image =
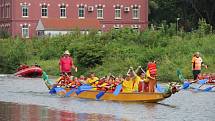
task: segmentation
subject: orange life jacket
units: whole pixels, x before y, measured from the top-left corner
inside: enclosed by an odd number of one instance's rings
[[[148,63],[148,68],[150,75],[150,76],[155,77],[157,74],[157,70],[156,63]]]
[[[201,66],[203,61],[202,62],[202,58],[200,57],[196,58],[198,57],[194,57],[192,58],[192,62],[193,66],[192,64],[193,68],[192,66],[193,70],[201,70]]]

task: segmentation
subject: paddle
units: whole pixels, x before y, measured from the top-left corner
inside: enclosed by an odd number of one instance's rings
[[[88,84],[80,86],[79,86],[77,90],[76,91],[77,96],[78,95],[83,92],[86,91],[90,90],[94,88],[98,88],[96,87],[90,86],[92,83],[89,85]],[[94,83],[97,81],[94,82],[92,82]],[[100,80],[96,80],[98,81]]]
[[[97,101],[98,100],[105,94],[107,90],[105,91],[100,91],[96,96]]]
[[[208,87],[202,91],[208,92],[212,90],[215,86],[210,86],[212,87]]]
[[[199,87],[195,88],[195,92],[196,91],[200,90],[201,87],[206,84],[208,80],[206,79],[202,80],[199,80],[198,83],[201,84]]]
[[[181,89],[188,89],[190,85],[191,84],[193,84],[187,81],[185,81],[182,86]]]
[[[122,84],[120,84],[116,86],[116,88],[113,93],[116,97],[120,92],[122,88]]]
[[[68,92],[67,92],[65,96],[68,97],[75,91],[76,91],[75,87],[74,89],[72,89]]]
[[[49,93],[52,94],[65,95],[66,91],[64,88],[60,87],[53,87],[50,91]]]
[[[122,88],[122,81],[120,84],[116,86],[114,85],[111,86],[106,88],[105,91],[101,91],[96,95],[96,99],[98,100],[112,87],[116,87],[116,88],[113,93],[116,97],[120,92]]]
[[[184,81],[183,85],[182,85],[181,89],[188,89],[189,88],[191,84],[195,83],[196,81],[191,81],[193,82]],[[199,86],[199,88],[204,85],[207,81],[203,80],[201,80],[197,81],[198,83],[203,85]]]

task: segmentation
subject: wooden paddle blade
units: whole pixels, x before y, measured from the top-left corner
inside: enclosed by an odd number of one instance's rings
[[[117,86],[113,94],[116,96],[119,94],[122,88],[122,84],[121,84]]]
[[[103,91],[99,92],[96,96],[96,99],[99,100],[105,93],[105,91]]]

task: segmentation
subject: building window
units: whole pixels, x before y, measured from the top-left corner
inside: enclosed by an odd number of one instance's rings
[[[9,18],[8,14],[9,10],[9,6],[6,5],[5,7],[6,11],[6,16],[4,17]]]
[[[25,38],[29,38],[29,29],[28,25],[23,25],[22,28],[22,37]]]
[[[133,25],[131,26],[133,30],[133,31],[138,32],[140,31],[138,25]]]
[[[4,18],[4,7],[2,5],[2,18]]]
[[[42,5],[41,10],[41,16],[44,17],[48,17],[48,9],[47,5]]]
[[[11,17],[10,14],[10,6],[8,6],[8,15],[7,13],[9,19]]]
[[[44,30],[41,30],[37,31],[37,36],[44,36],[45,35]]]
[[[139,19],[140,17],[140,9],[137,7],[133,7],[132,12],[132,18],[135,19]]]
[[[121,10],[120,6],[116,6],[115,9],[115,19],[121,19]]]
[[[79,6],[78,15],[79,18],[84,18],[85,17],[84,13],[85,15],[85,10],[84,6]]]
[[[61,5],[60,8],[60,17],[62,18],[66,18],[66,6],[65,5]]]
[[[22,6],[22,17],[28,17],[28,7],[29,6],[26,5]]]
[[[100,5],[97,9],[97,19],[103,19],[103,7],[101,6]]]
[[[116,24],[118,25],[115,25],[113,26],[115,30],[119,30],[120,29],[120,25]]]

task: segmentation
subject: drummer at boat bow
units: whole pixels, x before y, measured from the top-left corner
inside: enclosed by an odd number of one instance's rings
[[[61,74],[65,74],[72,75],[71,72],[71,68],[75,69],[75,71],[77,71],[77,67],[74,66],[76,65],[74,65],[72,57],[70,56],[70,52],[67,50],[66,50],[63,55],[60,59],[59,64],[59,69]]]

